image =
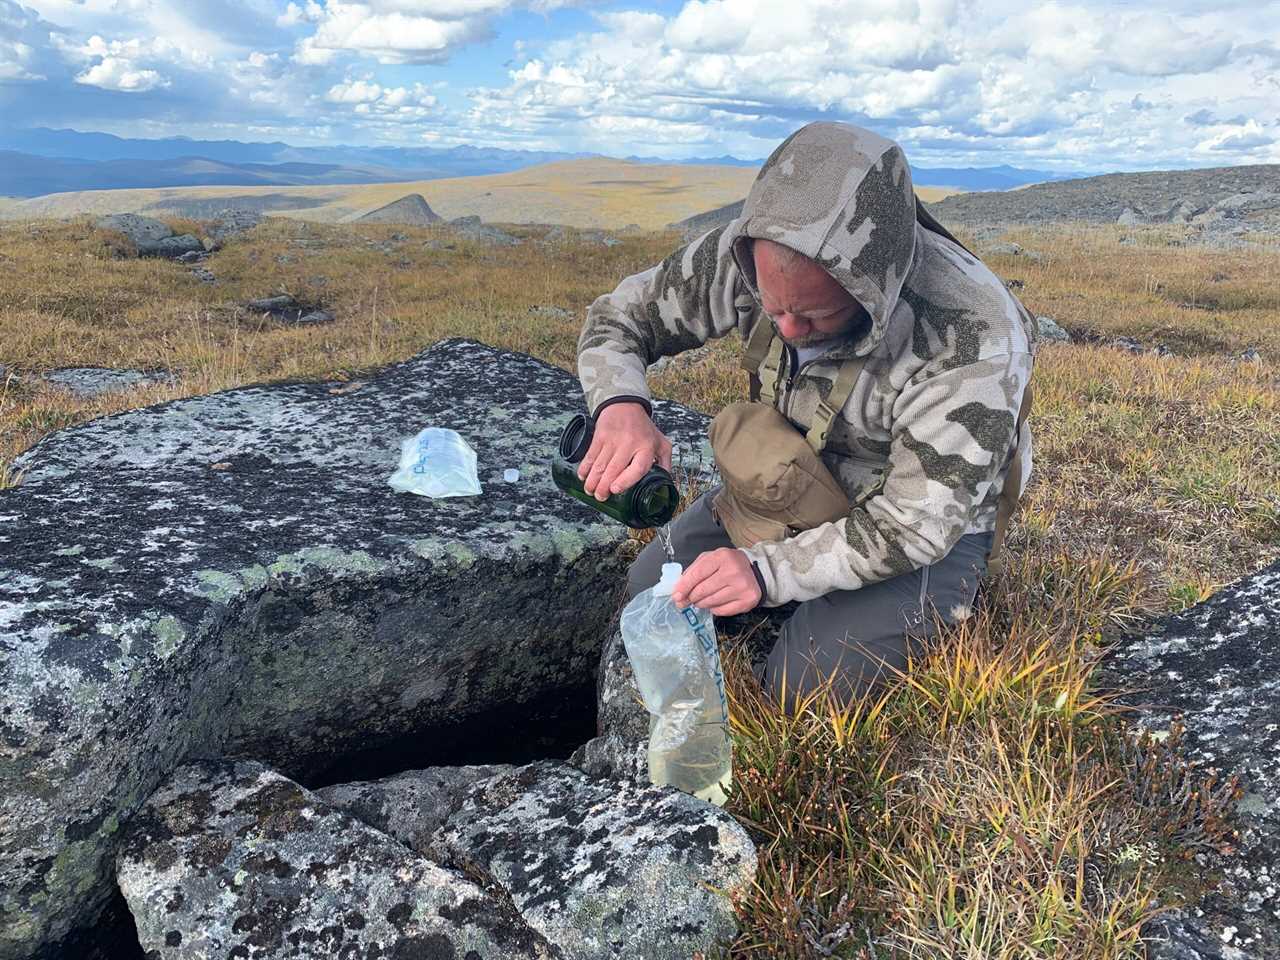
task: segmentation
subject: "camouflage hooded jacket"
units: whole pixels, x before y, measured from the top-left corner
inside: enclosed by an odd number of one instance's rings
[[[676,354],[737,330],[745,339],[757,322],[772,322],[763,310],[755,283],[751,238],[773,239],[820,263],[865,309],[870,320],[838,346],[797,368],[791,349],[776,405],[802,431],[807,430],[820,396],[828,395],[841,358],[867,355],[866,367],[832,427],[822,458],[851,499],[849,517],[745,550],[764,579],[765,605],[804,600],[902,574],[941,559],[963,534],[994,529],[997,501],[1013,451],[1016,415],[1031,373],[1035,341],[1035,320],[987,267],[952,241],[918,224],[908,163],[899,145],[861,128],[839,123],[812,123],[799,130],[773,151],[754,182],[739,219],[700,236],[645,272],[629,277],[590,306],[578,346],[578,371],[590,411],[627,397],[649,404],[644,369],[662,356]],[[1030,471],[1029,430],[1022,430],[1024,483]]]

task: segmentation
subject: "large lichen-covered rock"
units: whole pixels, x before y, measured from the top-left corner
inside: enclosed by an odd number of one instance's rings
[[[472,881],[415,854],[393,839],[330,807],[292,781],[254,762],[226,762],[182,766],[132,819],[118,857],[116,877],[137,923],[139,940],[148,957],[169,960],[238,957],[467,958],[471,960],[519,960],[552,957],[546,943],[501,899],[488,895]]]
[[[1220,591],[1205,602],[1163,621],[1150,631],[1117,645],[1106,666],[1105,675],[1113,685],[1142,688],[1124,698],[1140,708],[1140,725],[1160,734],[1178,717],[1184,722],[1186,755],[1199,768],[1241,777],[1247,789],[1236,807],[1241,829],[1235,852],[1212,865],[1221,872],[1221,881],[1197,906],[1162,921],[1152,932],[1152,956],[1167,960],[1258,960],[1280,956],[1280,566],[1279,562]]]
[[[315,792],[325,803],[347,812],[373,827],[394,837],[414,849],[426,850],[434,834],[461,805],[467,793],[478,781],[513,772],[517,768],[507,764],[454,767],[438,767],[409,771],[376,781],[343,783],[319,789]]]
[[[285,384],[243,388],[122,413],[51,435],[18,460],[23,485],[0,492],[0,958],[17,958],[92,923],[111,890],[109,867],[122,825],[173,768],[190,756],[255,758],[302,779],[356,753],[418,733],[446,741],[457,722],[497,707],[511,709],[591,684],[626,566],[624,527],[555,490],[546,464],[562,426],[581,406],[580,386],[570,374],[525,356],[453,339],[360,383]],[[483,496],[434,500],[394,492],[385,481],[398,462],[400,440],[429,425],[458,429],[478,451]],[[705,417],[657,400],[656,421],[685,450],[703,444]],[[520,483],[500,482],[508,467],[520,469]]]
[[[671,788],[592,779],[564,763],[542,761],[478,783],[440,831],[430,849],[437,859],[484,873],[507,892],[525,920],[569,960],[686,960],[731,939],[737,930],[731,898],[747,890],[756,870],[756,851],[744,829],[723,810]]]

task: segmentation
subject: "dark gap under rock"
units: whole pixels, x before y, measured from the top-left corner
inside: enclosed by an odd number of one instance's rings
[[[411,733],[389,743],[347,756],[307,776],[298,777],[298,782],[312,790],[336,784],[382,779],[402,772],[440,766],[464,766],[498,764],[522,765],[540,759],[567,759],[580,744],[596,735],[596,698],[594,682],[575,689],[543,696],[530,703],[495,707],[453,725],[442,726],[427,733]]]

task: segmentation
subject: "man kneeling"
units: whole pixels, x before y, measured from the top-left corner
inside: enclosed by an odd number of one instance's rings
[[[579,341],[578,374],[598,427],[579,469],[586,491],[600,499],[627,489],[656,462],[671,469],[671,445],[653,423],[644,373],[648,364],[738,330],[755,402],[731,405],[714,420],[711,438],[724,484],[704,494],[671,524],[672,547],[685,569],[672,598],[722,616],[799,601],[769,656],[762,682],[780,704],[792,705],[824,681],[844,700],[864,696],[892,671],[903,669],[915,642],[931,636],[936,618],[951,623],[969,616],[977,586],[1032,464],[1025,416],[1036,335],[1034,319],[991,272],[932,219],[915,200],[906,159],[898,144],[850,124],[817,123],[804,126],[778,147],[763,166],[736,221],[701,236],[592,303]],[[664,556],[656,540],[633,562],[627,580],[631,595],[656,583]]]

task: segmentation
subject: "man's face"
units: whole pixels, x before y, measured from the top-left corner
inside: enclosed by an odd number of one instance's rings
[[[772,317],[783,339],[793,346],[808,346],[835,339],[853,330],[860,322],[865,312],[853,297],[821,267],[809,260],[793,261],[784,268],[777,253],[779,245],[771,241],[760,239],[753,246],[757,285],[765,311]]]

